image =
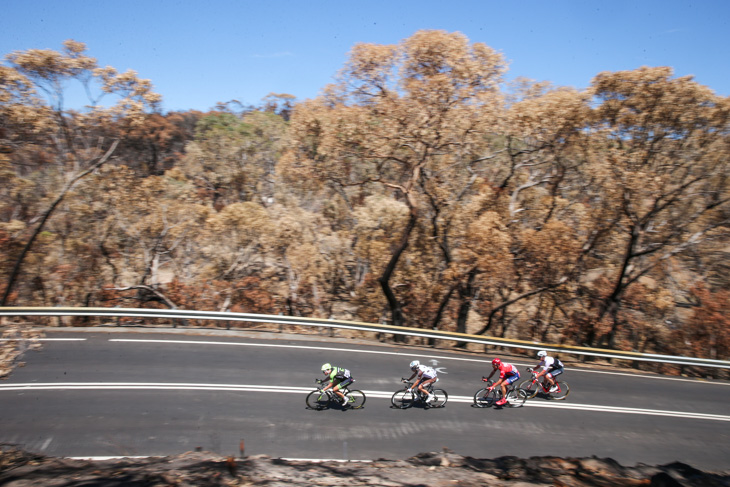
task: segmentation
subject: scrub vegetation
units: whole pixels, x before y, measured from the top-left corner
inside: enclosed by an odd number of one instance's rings
[[[255,107],[228,101],[205,113],[196,111],[162,113],[151,81],[98,64],[81,42],[67,41],[61,50],[33,50],[9,53],[0,69],[0,293],[3,306],[92,306],[161,307],[346,319],[548,342],[720,359],[730,359],[728,236],[730,221],[730,101],[689,77],[675,77],[670,67],[644,67],[630,71],[597,73],[588,89],[580,90],[529,80],[505,81],[506,61],[500,53],[459,33],[420,31],[396,45],[356,44],[333,84],[324,87],[317,98],[300,101],[288,94],[272,94]],[[64,95],[75,83],[89,94],[88,106],[66,108]]]

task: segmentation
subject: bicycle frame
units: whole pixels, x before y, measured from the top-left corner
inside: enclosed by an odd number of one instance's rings
[[[545,385],[546,380],[540,380],[533,371],[531,374],[531,379],[532,383],[540,386],[544,393],[549,393],[551,387],[548,382],[548,388]],[[553,380],[555,385],[558,386],[558,391],[560,391],[560,386],[558,380],[554,378],[555,377],[548,373],[544,377],[550,376]]]
[[[366,400],[366,396],[362,391],[350,389],[348,385],[343,387],[337,391],[341,393],[347,398],[347,403],[342,403],[340,397],[330,388],[324,391],[322,384],[330,381],[325,380],[315,379],[315,382],[320,386],[306,396],[306,402],[308,407],[319,410],[328,408],[333,404],[341,405],[347,408],[358,409],[362,408]]]
[[[417,388],[411,392],[413,392],[415,398],[420,401],[424,401],[426,399],[421,391]],[[424,388],[428,393],[433,393],[434,386],[439,380],[437,377],[436,380],[426,385]],[[406,388],[411,389],[415,382],[408,381],[404,381]]]
[[[391,396],[391,403],[395,408],[406,409],[417,403],[421,403],[427,408],[443,408],[448,400],[448,393],[444,390],[440,388],[436,388],[433,386],[439,382],[437,377],[435,381],[424,386],[427,393],[425,396],[420,390],[412,388],[414,383],[402,377],[401,381],[405,384],[404,388],[397,391]],[[428,396],[433,395],[429,402]]]
[[[537,385],[545,392],[549,392],[549,388],[545,387],[545,381],[542,381],[539,379],[533,374],[532,378],[531,379],[532,383]]]
[[[558,388],[551,392],[552,387],[547,380],[541,380],[537,377],[537,373],[532,369],[527,370],[531,374],[530,378],[522,382],[518,387],[526,392],[529,398],[535,397],[536,394],[541,392],[551,399],[560,400],[564,400],[570,392],[570,388],[567,382],[563,380],[559,380],[555,375],[549,374],[554,382],[554,386]]]
[[[322,387],[318,387],[319,391],[327,395],[331,400],[336,401],[340,401],[340,398],[336,394],[333,387],[324,391]],[[338,389],[344,396],[350,393],[349,389],[346,385],[345,387]],[[327,380],[315,379],[316,382],[321,386],[325,383],[330,382]]]
[[[474,406],[481,408],[490,407],[503,398],[507,401],[502,405],[510,407],[522,407],[527,397],[525,393],[517,387],[517,383],[504,384],[505,388],[505,393],[503,396],[501,387],[495,388],[492,379],[486,382],[486,387],[479,390],[474,394]]]

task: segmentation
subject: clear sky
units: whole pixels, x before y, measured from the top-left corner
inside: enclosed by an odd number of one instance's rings
[[[352,46],[358,42],[394,44],[424,28],[463,32],[471,42],[482,42],[503,53],[510,63],[508,78],[519,76],[584,89],[598,72],[634,69],[643,66],[671,66],[677,76],[694,75],[696,81],[727,97],[730,93],[730,0],[451,0],[371,0],[359,2],[335,0],[1,0],[0,54],[29,49],[61,49],[63,40],[70,39],[86,43],[88,55],[121,71],[132,69],[152,81],[156,91],[163,95],[163,110],[208,110],[217,103],[236,99],[245,104],[258,104],[269,92],[292,94],[299,100],[315,97],[342,67]]]

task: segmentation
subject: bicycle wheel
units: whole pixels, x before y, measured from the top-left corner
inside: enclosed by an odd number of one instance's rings
[[[442,389],[433,389],[432,394],[434,395],[434,399],[426,404],[430,407],[444,407],[448,399],[448,395],[446,391]]]
[[[527,395],[525,391],[520,389],[513,389],[507,393],[507,398],[509,407],[513,408],[522,407],[527,399]]]
[[[493,403],[488,403],[487,399],[489,390],[487,388],[483,388],[479,390],[474,394],[474,406],[476,407],[483,408],[490,407]]]
[[[554,392],[548,394],[552,399],[559,400],[564,400],[568,395],[570,391],[569,386],[567,382],[560,381],[556,381],[557,386],[558,384],[559,389]]]
[[[522,382],[518,387],[518,389],[524,391],[527,399],[531,399],[535,397],[539,391],[540,387],[538,383],[529,379]]]
[[[495,389],[491,391],[488,391],[484,400],[485,404],[486,402],[486,407],[491,407],[495,405],[495,403],[501,399],[501,392],[499,389]]]
[[[348,406],[353,409],[357,409],[362,408],[366,400],[366,396],[362,391],[358,390],[351,390],[349,393],[349,397]]]
[[[396,391],[391,398],[391,402],[393,406],[400,409],[404,409],[408,408],[412,406],[414,402],[414,397],[412,393],[407,389]]]
[[[330,400],[329,395],[318,390],[316,390],[309,393],[306,398],[306,402],[307,406],[311,409],[320,410],[325,409],[329,407]]]

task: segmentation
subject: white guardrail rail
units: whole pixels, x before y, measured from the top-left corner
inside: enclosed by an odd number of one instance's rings
[[[558,352],[569,354],[637,361],[658,362],[681,365],[730,369],[730,361],[678,356],[652,354],[596,348],[547,344],[537,342],[423,329],[361,322],[275,315],[169,309],[111,308],[89,307],[0,307],[0,316],[74,316],[97,317],[164,318],[180,319],[232,321],[349,329],[377,333],[423,337],[434,339],[474,343],[486,345]]]

